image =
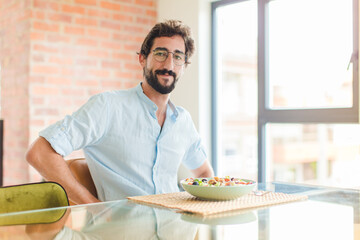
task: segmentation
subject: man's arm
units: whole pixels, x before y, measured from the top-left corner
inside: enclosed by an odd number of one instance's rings
[[[78,182],[72,174],[63,157],[56,152],[54,150],[46,139],[40,136],[30,147],[26,155],[26,159],[34,168],[38,170],[41,175],[48,181],[53,181],[58,183],[64,187],[69,197],[74,203],[79,204],[84,204],[88,203],[99,202],[99,200],[92,195],[83,185]]]
[[[205,160],[205,162],[198,168],[192,170],[194,177],[210,177],[214,176],[214,173],[212,168],[209,163],[209,161]]]

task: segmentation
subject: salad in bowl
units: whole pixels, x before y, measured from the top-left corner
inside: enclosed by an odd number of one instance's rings
[[[256,186],[256,182],[252,180],[237,178],[228,176],[224,177],[200,178],[187,178],[180,181],[183,189],[192,195],[198,198],[206,200],[231,200],[236,199],[245,195],[253,191]]]

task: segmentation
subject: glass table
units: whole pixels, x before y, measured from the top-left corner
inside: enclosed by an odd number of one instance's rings
[[[227,213],[222,216],[214,217],[203,217],[188,213],[182,213],[176,210],[147,205],[138,204],[127,200],[123,200],[50,209],[4,214],[0,214],[0,239],[32,239],[36,240],[49,239],[97,239],[197,239],[201,240],[214,239],[278,240],[298,240],[323,239],[360,240],[360,191],[353,189],[344,189],[307,185],[292,184],[276,182],[269,184],[259,184],[259,190],[266,190],[270,186],[272,191],[294,194],[307,195],[309,200],[276,205],[254,209],[243,210],[239,212]],[[54,216],[58,217],[54,221]]]

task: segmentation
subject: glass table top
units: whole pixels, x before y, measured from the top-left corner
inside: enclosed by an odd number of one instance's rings
[[[7,214],[0,214],[0,239],[57,239],[153,239],[237,239],[256,240],[323,239],[360,240],[360,190],[332,188],[316,186],[281,183],[273,183],[271,184],[259,184],[259,190],[271,190],[285,193],[307,195],[309,200],[240,211],[228,212],[221,215],[204,217],[188,213],[182,213],[178,211],[154,206],[138,204],[127,200],[123,200],[51,209],[47,209]]]

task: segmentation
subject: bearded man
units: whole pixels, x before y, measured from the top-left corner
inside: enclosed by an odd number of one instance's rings
[[[88,102],[75,112],[40,132],[38,137],[28,150],[26,157],[27,161],[47,180],[57,182],[63,186],[68,194],[69,199],[74,203],[81,204],[122,199],[131,196],[167,193],[179,191],[177,180],[177,172],[181,163],[192,171],[196,177],[209,177],[213,175],[213,171],[207,159],[205,151],[190,115],[184,108],[174,105],[170,100],[170,93],[174,90],[176,83],[182,75],[194,51],[194,42],[190,35],[190,28],[179,21],[170,20],[155,25],[147,35],[141,47],[138,58],[143,70],[144,81],[139,83],[135,88],[101,93],[90,98]],[[79,148],[83,150],[97,193],[97,197],[93,195],[81,184],[75,179],[63,158]]]

